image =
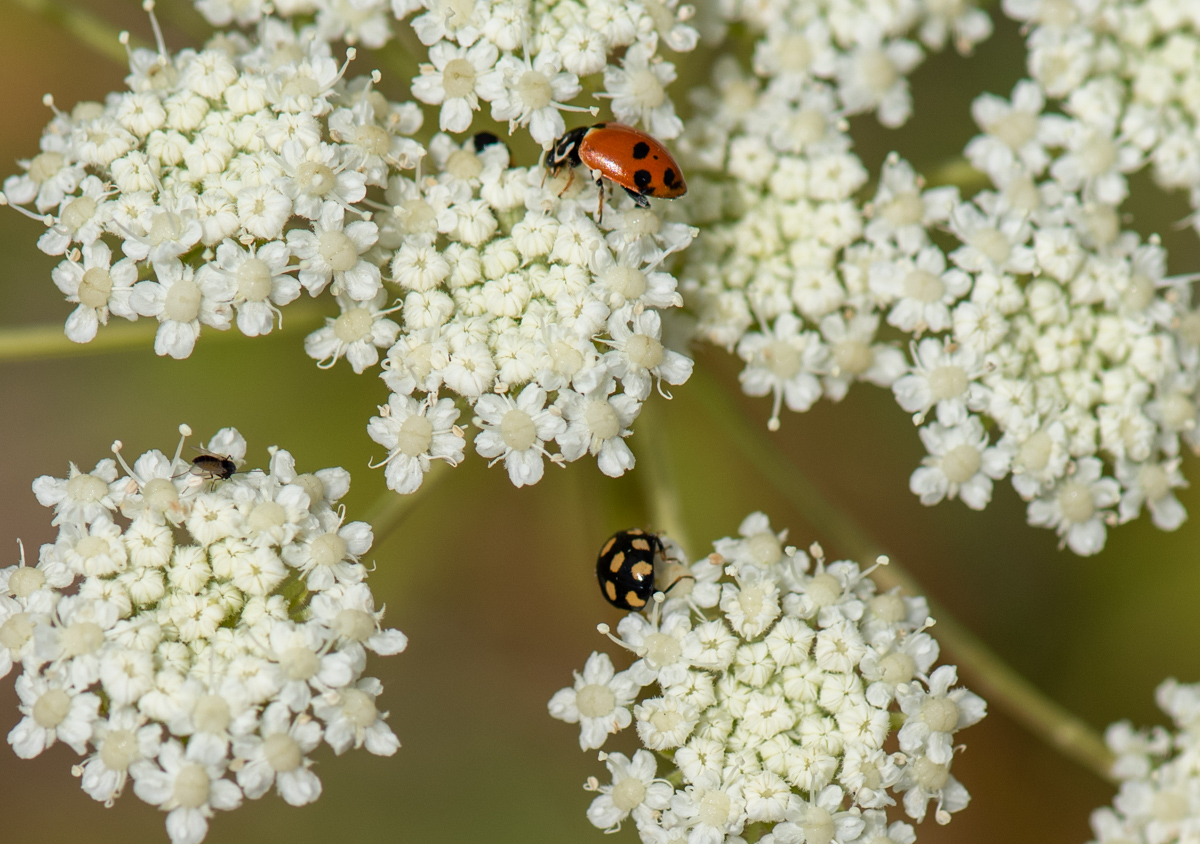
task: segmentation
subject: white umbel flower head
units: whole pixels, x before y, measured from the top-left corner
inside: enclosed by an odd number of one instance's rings
[[[912,844],[911,826],[898,822],[889,827],[882,808],[900,803],[911,818],[922,820],[929,800],[938,800],[940,823],[967,804],[966,790],[949,774],[959,731],[984,717],[987,708],[981,698],[958,686],[954,666],[933,667],[938,648],[924,629],[932,624],[923,599],[878,592],[870,576],[851,561],[826,562],[815,544],[812,556],[782,543],[787,533],[774,531],[764,513],[754,513],[742,523],[739,536],[714,542],[714,553],[696,564],[697,581],[683,580],[644,614],[630,613],[609,638],[629,652],[634,664],[620,673],[606,654],[593,653],[573,686],[556,692],[550,703],[551,716],[583,727],[579,742],[584,750],[600,747],[610,735],[634,723],[642,747],[631,758],[615,753],[601,756],[612,776],[611,786],[590,778],[585,788],[599,792],[587,813],[594,826],[611,830],[631,819],[645,844],[668,841],[721,842],[739,834],[748,824],[762,824],[763,840],[777,844],[856,842],[866,829],[896,844]],[[680,567],[688,564],[681,550],[664,537]],[[703,569],[715,570],[726,582],[707,584]],[[668,759],[666,770],[656,770],[652,750]],[[720,607],[704,595],[720,587]]]
[[[55,510],[59,539],[43,546],[37,567],[19,565],[0,570],[0,667],[7,673],[17,659],[23,670],[15,681],[23,717],[7,737],[18,757],[32,758],[60,740],[85,758],[77,770],[86,793],[109,806],[121,795],[130,776],[139,798],[164,810],[171,844],[200,844],[214,812],[231,810],[273,788],[291,805],[305,805],[322,793],[308,756],[324,738],[338,752],[364,745],[373,753],[390,754],[399,746],[375,703],[383,685],[364,675],[368,650],[381,655],[400,653],[407,643],[401,632],[383,627],[359,559],[371,549],[371,528],[331,509],[348,487],[348,477],[339,468],[298,475],[292,455],[273,446],[269,470],[234,470],[246,459],[246,442],[235,429],[222,429],[190,464],[182,455],[188,428],[181,425],[182,437],[172,458],[151,450],[128,466],[115,442],[116,461],[106,460],[88,475],[73,468],[69,479],[40,478],[35,483],[40,503]]]

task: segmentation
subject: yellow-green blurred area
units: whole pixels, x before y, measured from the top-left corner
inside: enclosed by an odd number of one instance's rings
[[[323,747],[314,758],[325,792],[315,804],[296,810],[273,794],[213,819],[208,842],[231,842],[633,842],[631,827],[609,840],[585,821],[587,776],[607,777],[594,752],[579,752],[577,728],[549,719],[545,703],[595,649],[615,649],[594,628],[620,616],[602,601],[594,577],[594,555],[613,530],[653,524],[637,476],[610,481],[587,459],[548,473],[535,488],[513,489],[504,471],[473,455],[421,497],[400,526],[373,549],[371,585],[393,624],[411,637],[408,652],[369,664],[387,688],[380,701],[404,747],[389,759],[354,750],[339,758]],[[953,502],[926,509],[908,490],[908,477],[924,454],[912,424],[887,392],[862,384],[841,404],[822,403],[805,415],[785,414],[782,432],[765,434],[768,400],[735,399],[789,463],[857,519],[957,617],[1044,692],[1098,729],[1119,718],[1158,724],[1153,689],[1167,676],[1199,681],[1200,519],[1166,535],[1143,519],[1111,532],[1105,552],[1087,560],[1059,550],[1053,532],[1026,527],[1024,506],[1005,481],[984,513]],[[259,340],[205,330],[193,355],[183,363],[154,356],[150,341],[130,350],[0,364],[0,546],[5,564],[16,561],[19,536],[32,560],[55,532],[29,488],[39,474],[64,475],[70,460],[89,470],[121,438],[129,454],[174,448],[181,421],[206,439],[222,426],[237,426],[250,441],[250,465],[262,465],[272,444],[292,450],[302,471],[340,464],[354,473],[347,518],[359,518],[384,491],[382,472],[365,466],[383,450],[368,439],[364,425],[387,394],[373,373],[355,377],[344,363],[323,372],[303,352],[304,327],[287,325],[284,331]],[[920,842],[1083,842],[1089,838],[1088,812],[1111,799],[1112,787],[1038,742],[995,705],[984,722],[963,732],[953,771],[972,793],[972,804],[943,829],[929,820],[917,830]],[[656,395],[640,426],[652,425],[681,495],[692,555],[702,555],[751,511],[761,509],[800,546],[824,536],[745,462],[691,385],[683,385],[669,404]],[[124,70],[12,0],[0,7],[0,172],[33,153],[49,113],[40,100],[50,91],[62,108],[121,89]],[[21,761],[6,744],[0,746],[0,842],[166,842],[163,814],[128,792],[109,810],[85,796],[69,769],[79,758],[61,743],[33,761]],[[968,115],[969,100],[983,89],[1007,95],[1025,67],[1017,28],[1003,24],[973,59],[934,55],[914,74],[915,115],[901,131],[883,132],[871,118],[854,121],[859,150],[873,171],[892,147],[929,172],[956,155],[976,130]],[[35,249],[41,225],[2,208],[2,328],[61,324],[70,310],[49,279],[55,261]],[[1175,226],[1188,212],[1181,197],[1163,197],[1142,177],[1125,209],[1143,235],[1158,230],[1171,251],[1173,273],[1198,268],[1194,235]],[[195,45],[195,13],[181,0],[163,0],[160,12],[171,48]],[[135,2],[94,3],[89,10],[149,41],[151,28]],[[737,366],[723,353],[706,348],[696,358],[735,396]],[[0,731],[7,732],[19,719],[11,675],[0,683]],[[1199,483],[1180,497],[1193,513],[1200,513]],[[642,429],[630,441],[636,452],[651,436]],[[1189,457],[1184,472],[1200,479],[1200,465]],[[702,73],[707,62],[693,60],[683,71]],[[631,749],[628,734],[609,749]]]

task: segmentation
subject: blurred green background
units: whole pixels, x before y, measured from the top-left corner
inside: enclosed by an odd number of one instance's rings
[[[610,481],[588,459],[554,470],[535,488],[512,489],[503,470],[474,456],[426,493],[397,530],[373,549],[372,589],[411,642],[407,653],[370,664],[387,688],[380,702],[404,747],[387,760],[359,751],[337,758],[324,747],[315,755],[325,794],[311,807],[291,809],[274,794],[214,818],[208,842],[385,841],[599,842],[603,834],[586,823],[585,777],[605,774],[594,753],[579,752],[577,728],[549,719],[545,702],[603,641],[594,624],[619,618],[598,596],[592,566],[599,544],[613,530],[651,523],[636,477]],[[911,423],[886,392],[863,385],[842,403],[784,416],[783,431],[771,436],[783,455],[837,505],[852,513],[953,613],[1044,692],[1098,728],[1125,716],[1140,724],[1161,722],[1152,694],[1161,679],[1200,680],[1197,653],[1200,524],[1192,520],[1173,534],[1158,533],[1146,518],[1111,533],[1106,551],[1088,560],[1057,550],[1054,533],[1024,526],[1024,505],[1004,482],[983,514],[953,502],[926,509],[907,491],[908,476],[924,454]],[[258,340],[206,331],[190,360],[157,359],[148,341],[134,350],[0,364],[0,545],[15,563],[17,536],[35,560],[37,545],[53,539],[50,517],[29,491],[35,476],[64,474],[69,460],[89,469],[119,437],[130,454],[175,447],[177,424],[188,422],[203,440],[223,425],[237,426],[251,443],[250,460],[260,464],[273,443],[292,450],[302,471],[342,464],[354,474],[348,516],[357,519],[384,490],[382,474],[365,466],[383,451],[366,437],[365,422],[387,393],[374,375],[354,376],[346,365],[322,372],[302,353],[303,330],[297,327]],[[944,829],[929,820],[917,830],[922,842],[1087,841],[1089,810],[1111,799],[1111,787],[1041,744],[994,705],[987,720],[959,735],[966,746],[953,771],[972,793],[973,804]],[[680,485],[694,556],[761,508],[801,546],[823,535],[746,464],[687,384],[668,403],[653,397],[655,436]],[[32,154],[49,115],[40,98],[51,91],[62,108],[123,88],[124,70],[12,0],[0,0],[0,173]],[[60,744],[33,761],[21,761],[0,745],[0,842],[167,842],[162,814],[128,793],[110,810],[86,797],[69,771],[76,754]],[[954,156],[975,130],[967,115],[971,98],[983,89],[1006,95],[1023,72],[1021,40],[1014,27],[1005,24],[969,61],[952,54],[932,57],[914,74],[915,116],[902,131],[884,132],[870,118],[855,121],[858,148],[871,170],[895,147],[925,171]],[[41,225],[3,209],[0,328],[62,322],[70,311],[48,278],[55,261],[34,248]],[[1197,269],[1195,236],[1174,226],[1189,210],[1140,178],[1126,209],[1141,232],[1161,231],[1172,254],[1172,273]],[[182,0],[164,0],[159,9],[171,48],[196,44],[196,16]],[[148,40],[151,28],[135,2],[87,7]],[[701,349],[697,359],[734,395],[737,366],[723,353]],[[11,675],[0,683],[0,728],[5,734],[19,719]],[[766,426],[767,400],[737,399],[746,415]],[[1200,512],[1199,484],[1180,496],[1191,511]],[[1189,456],[1184,473],[1200,478],[1200,466]],[[609,841],[636,841],[631,827]],[[644,447],[649,432],[640,429],[631,445]]]

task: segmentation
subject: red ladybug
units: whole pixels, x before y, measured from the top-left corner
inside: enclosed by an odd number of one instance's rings
[[[622,187],[640,207],[649,207],[648,196],[673,199],[685,195],[687,188],[681,169],[667,149],[653,137],[632,127],[617,123],[599,123],[574,129],[561,136],[545,155],[544,165],[551,174],[556,174],[564,167],[577,167],[582,164],[598,174],[597,183],[601,188],[597,216],[602,215],[604,178]]]

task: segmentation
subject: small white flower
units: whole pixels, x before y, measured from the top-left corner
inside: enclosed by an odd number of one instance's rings
[[[920,429],[920,436],[929,454],[922,462],[922,467],[914,471],[910,480],[910,488],[927,506],[938,503],[945,498],[961,498],[969,508],[983,510],[991,499],[992,481],[1003,477],[1007,474],[1011,456],[1004,448],[989,445],[989,439],[978,416],[969,415],[964,423],[948,427],[936,422]]]
[[[865,824],[857,812],[840,811],[843,799],[843,790],[837,785],[827,785],[819,790],[811,800],[798,799],[797,804],[790,808],[787,814],[788,820],[776,834],[780,837],[800,835],[803,841],[821,840],[846,844],[858,840]]]
[[[439,128],[447,132],[464,132],[470,127],[473,111],[478,110],[480,96],[487,98],[484,80],[497,63],[498,50],[491,41],[482,40],[472,46],[459,47],[446,41],[433,44],[429,50],[430,63],[421,65],[420,74],[412,80],[412,93],[418,100],[433,105],[440,105]]]
[[[379,349],[388,347],[395,343],[400,327],[388,317],[396,308],[383,309],[384,292],[380,291],[374,300],[359,301],[346,297],[338,297],[343,312],[336,318],[326,318],[326,325],[306,337],[304,351],[324,368],[331,367],[344,355],[357,374],[379,363]]]
[[[107,718],[95,721],[91,743],[97,751],[82,764],[81,786],[92,798],[110,807],[121,794],[127,781],[129,766],[142,759],[152,759],[158,756],[161,743],[161,725],[147,723],[147,718],[132,707],[118,707]]]
[[[541,479],[544,469],[543,458],[550,457],[553,462],[558,462],[545,449],[544,444],[558,437],[566,430],[567,424],[554,408],[546,408],[546,392],[534,383],[524,388],[515,401],[507,396],[490,394],[479,398],[474,407],[476,415],[474,424],[482,430],[475,437],[476,450],[482,456],[497,461],[503,458],[511,481],[518,487],[535,483]]]
[[[982,699],[965,689],[949,689],[958,681],[954,666],[941,666],[930,675],[928,693],[916,682],[897,688],[897,699],[907,719],[898,734],[901,749],[906,753],[914,755],[923,754],[936,765],[947,765],[953,756],[953,733],[977,722],[986,715],[986,704]]]
[[[134,791],[142,800],[167,812],[167,831],[173,844],[200,844],[208,831],[208,820],[216,810],[232,810],[241,805],[242,794],[237,785],[224,777],[227,764],[224,742],[213,736],[203,734],[192,737],[185,750],[179,742],[171,740],[163,744],[156,760],[141,760],[132,764],[129,770],[134,779]]]
[[[1149,509],[1153,523],[1161,530],[1175,530],[1187,519],[1185,507],[1180,503],[1173,490],[1188,486],[1179,469],[1179,459],[1175,458],[1161,463],[1150,462],[1137,464],[1119,460],[1116,465],[1116,474],[1124,489],[1119,508],[1121,522],[1130,521],[1140,515],[1143,504]]]
[[[607,324],[613,349],[604,355],[604,360],[611,373],[621,380],[625,393],[639,401],[644,401],[649,395],[653,378],[676,386],[683,383],[691,376],[693,362],[683,355],[666,348],[661,340],[661,317],[657,311],[649,310],[634,314],[627,309],[613,313]]]
[[[140,281],[133,287],[130,303],[139,315],[158,318],[160,324],[155,340],[155,354],[181,359],[190,356],[200,332],[201,322],[223,331],[229,327],[233,313],[231,305],[235,291],[232,280],[220,274],[195,275],[192,267],[176,260],[155,264],[156,281]]]
[[[137,278],[137,269],[133,260],[125,258],[112,265],[110,248],[102,241],[82,246],[82,261],[65,260],[51,272],[52,279],[70,302],[79,303],[66,322],[66,336],[74,342],[81,343],[90,342],[95,336],[99,325],[106,325],[110,313],[132,320],[138,317],[131,303],[131,294]]]
[[[325,724],[325,740],[339,755],[352,746],[356,748],[364,747],[374,755],[392,756],[399,747],[399,741],[385,722],[388,713],[379,713],[374,700],[382,691],[382,685],[375,678],[363,678],[355,686],[327,693],[314,702],[314,712]]]
[[[883,125],[893,127],[901,126],[911,114],[911,99],[906,76],[923,58],[922,49],[912,42],[899,39],[882,44],[876,29],[873,37],[862,42],[851,52],[840,57],[837,64],[839,91],[844,108],[851,114],[874,109]]]
[[[276,180],[276,186],[291,200],[294,213],[309,219],[317,219],[325,202],[333,202],[347,209],[366,195],[365,176],[350,167],[352,163],[339,146],[327,144],[306,147],[296,140],[290,140],[283,145],[279,161],[286,175]]]
[[[592,802],[587,811],[587,817],[594,826],[607,831],[619,829],[621,823],[632,814],[639,827],[653,817],[655,813],[668,808],[674,789],[669,783],[655,779],[656,764],[654,755],[645,750],[637,750],[631,759],[620,753],[608,753],[604,760],[612,778],[611,784],[598,787],[599,794]]]
[[[494,70],[480,80],[479,94],[491,102],[492,118],[498,121],[508,121],[510,134],[519,126],[528,125],[532,139],[544,147],[551,144],[565,132],[565,124],[559,109],[581,92],[578,78],[574,73],[561,70],[562,58],[555,52],[543,50],[532,60],[506,56],[500,59]]]
[[[549,702],[549,712],[552,717],[572,724],[577,723],[581,725],[580,746],[583,750],[601,748],[608,736],[630,725],[632,720],[629,707],[635,699],[639,686],[626,672],[616,673],[609,657],[605,654],[596,652],[589,657],[582,673],[576,672],[574,686],[558,690]]]
[[[937,421],[944,426],[953,426],[965,423],[973,411],[977,412],[987,408],[990,393],[980,380],[986,371],[977,354],[966,348],[953,349],[953,345],[936,338],[925,338],[912,348],[913,361],[910,373],[896,380],[891,387],[898,403],[906,412],[914,413],[914,421],[919,424],[931,409],[936,409]]]
[[[295,256],[300,259],[299,281],[312,296],[318,296],[332,280],[334,293],[344,295],[358,302],[369,302],[381,292],[381,278],[379,268],[362,257],[378,240],[378,229],[375,223],[367,220],[344,223],[345,210],[337,203],[329,201],[322,204],[319,214],[314,220],[312,229],[293,229],[287,233],[287,244]]]
[[[741,832],[748,818],[742,783],[739,779],[724,782],[719,775],[706,775],[673,796],[671,802],[671,812],[679,818],[680,825],[688,831],[688,841],[700,844],[715,844]]]
[[[97,716],[101,698],[90,692],[81,692],[64,684],[63,680],[53,675],[35,676],[26,671],[16,679],[16,689],[20,702],[17,707],[24,717],[8,734],[8,740],[17,756],[24,759],[33,758],[60,739],[79,753],[83,755]]]
[[[614,385],[611,378],[585,395],[569,390],[560,390],[557,403],[567,424],[565,430],[557,436],[563,459],[573,461],[590,452],[596,458],[600,470],[610,477],[618,477],[634,467],[635,457],[623,440],[632,433],[631,425],[641,409],[641,404],[626,394],[611,395]]]
[[[612,111],[619,121],[630,124],[640,124],[652,136],[665,140],[676,138],[682,130],[682,121],[676,116],[673,104],[664,88],[676,79],[675,66],[654,56],[652,46],[639,41],[627,49],[619,67],[609,66],[604,71],[605,96],[612,97]]]
[[[419,402],[410,396],[392,393],[386,406],[380,406],[380,416],[372,417],[368,423],[368,433],[374,441],[389,449],[389,454],[380,465],[386,466],[385,476],[388,487],[402,494],[413,492],[419,488],[434,459],[442,459],[454,466],[463,459],[465,438],[461,429],[455,424],[460,412],[451,399],[432,400],[427,398]]]
[[[55,509],[54,525],[72,523],[87,524],[103,517],[117,509],[119,498],[109,487],[117,478],[117,463],[109,457],[98,462],[92,472],[82,473],[72,462],[66,479],[53,478],[46,475],[40,476],[32,483],[33,490],[40,504]]]
[[[285,704],[277,702],[267,707],[261,718],[258,735],[239,737],[234,743],[235,754],[246,763],[237,771],[237,780],[247,798],[256,800],[274,785],[288,805],[301,806],[313,802],[320,796],[322,789],[321,782],[311,770],[312,761],[306,755],[316,749],[322,738],[321,725],[311,718],[294,718]]]
[[[738,355],[748,364],[739,376],[744,391],[751,396],[773,394],[772,413],[768,423],[769,430],[778,430],[780,406],[785,403],[790,410],[801,412],[808,410],[823,393],[819,376],[829,369],[829,348],[822,343],[820,335],[812,331],[803,331],[803,321],[789,312],[777,317],[774,324],[767,331],[746,333],[738,345]]]
[[[259,247],[246,250],[232,240],[225,240],[217,248],[215,261],[205,265],[199,273],[221,273],[231,279],[234,285],[233,305],[237,313],[237,327],[247,336],[258,336],[270,333],[276,317],[282,318],[279,308],[295,300],[300,294],[301,285],[297,279],[288,272],[291,253],[286,243],[281,241],[271,241]]]
[[[667,695],[646,700],[633,708],[639,738],[646,747],[652,750],[664,750],[681,746],[688,738],[697,724],[699,715],[698,708],[678,696]]]
[[[1060,537],[1060,545],[1065,545],[1080,556],[1091,556],[1102,550],[1106,540],[1106,520],[1111,514],[1110,508],[1120,501],[1120,486],[1116,480],[1102,476],[1103,465],[1098,458],[1086,457],[1073,462],[1075,472],[1068,471],[1064,478],[1046,495],[1029,502],[1027,516],[1030,524],[1054,528]]]

